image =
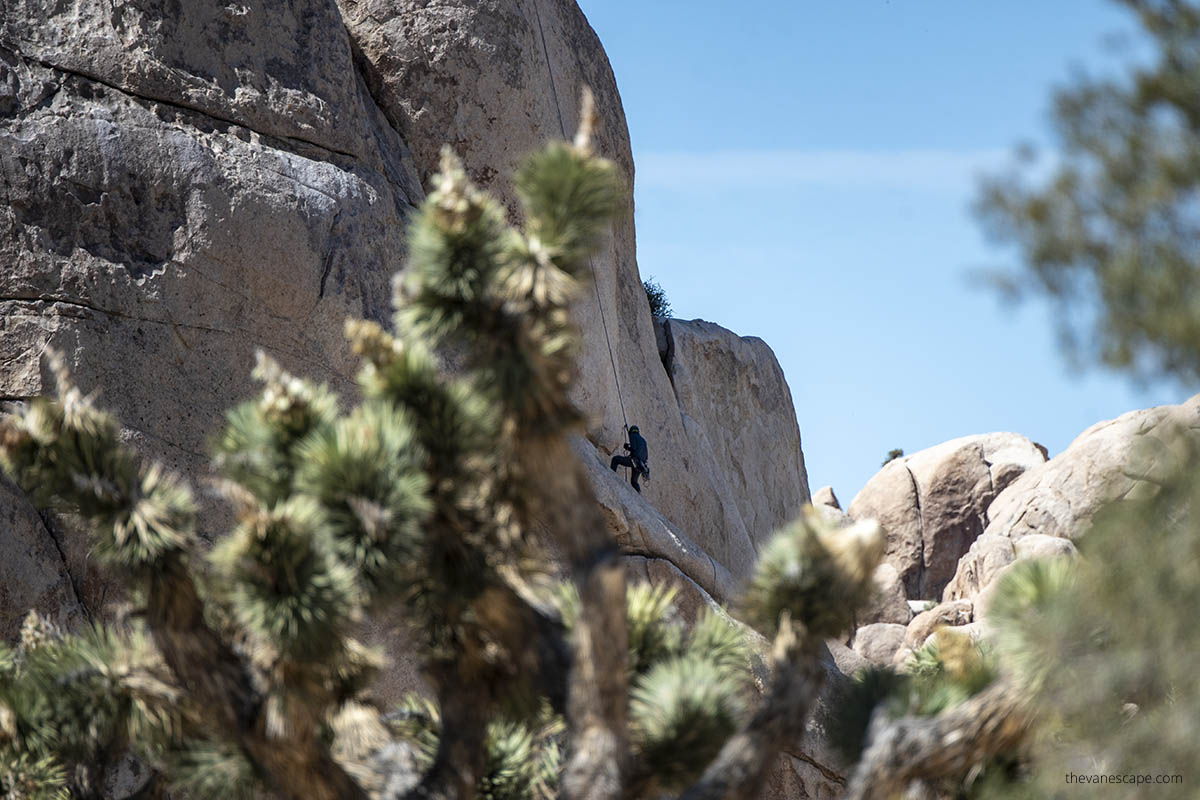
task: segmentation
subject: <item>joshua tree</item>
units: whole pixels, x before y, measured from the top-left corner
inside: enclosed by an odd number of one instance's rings
[[[551,144],[514,176],[527,221],[523,232],[510,227],[500,206],[473,186],[450,153],[411,229],[408,267],[396,284],[394,331],[357,319],[345,331],[361,363],[361,402],[345,413],[331,393],[259,355],[260,396],[233,409],[215,441],[215,464],[237,516],[233,531],[213,538],[185,482],[122,443],[119,423],[74,385],[61,359],[51,358],[58,396],[38,398],[0,423],[0,464],[39,506],[73,514],[90,528],[94,553],[130,591],[127,607],[85,632],[61,632],[33,613],[16,647],[0,649],[0,784],[9,797],[99,796],[106,765],[132,753],[157,776],[140,791],[147,796],[177,787],[196,797],[399,798],[531,797],[614,798],[671,791],[690,798],[752,797],[783,742],[799,734],[825,673],[817,661],[823,639],[844,633],[865,596],[882,546],[878,525],[833,530],[815,516],[798,519],[767,548],[739,611],[771,641],[766,698],[748,710],[744,634],[719,614],[704,615],[686,635],[671,621],[669,595],[626,585],[619,555],[569,441],[582,417],[568,399],[578,338],[567,311],[586,273],[586,260],[624,199],[616,167],[590,153],[591,109],[574,144]],[[365,694],[381,657],[354,637],[358,620],[394,608],[403,611],[434,696],[382,713]],[[454,354],[455,370],[443,369],[443,353]]]

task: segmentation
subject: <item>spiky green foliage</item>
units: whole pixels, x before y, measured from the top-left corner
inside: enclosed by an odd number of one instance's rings
[[[66,800],[70,797],[65,768],[52,755],[34,756],[26,752],[18,752],[5,758],[4,762],[0,766],[0,789],[7,800]]]
[[[93,792],[101,784],[106,760],[129,747],[148,760],[155,759],[162,745],[184,725],[178,707],[179,691],[172,686],[152,645],[136,628],[124,636],[98,627],[77,635],[64,633],[32,611],[22,627],[20,647],[4,652],[4,665],[0,672],[0,769],[7,770],[7,777],[0,776],[11,796],[54,797],[57,791]],[[43,781],[47,794],[28,793],[28,786]],[[12,788],[25,774],[26,789]]]
[[[427,515],[430,507],[426,494],[427,476],[419,469],[423,459],[405,414],[386,402],[371,402],[353,411],[349,416],[315,431],[297,446],[297,458],[300,464],[296,477],[296,490],[316,498],[323,509],[337,554],[355,573],[369,596],[395,593],[408,581],[403,569],[414,561],[421,542],[421,522]]]
[[[166,754],[162,762],[171,778],[171,790],[187,797],[227,800],[253,800],[262,796],[262,786],[254,774],[253,766],[238,752],[225,743],[208,740],[198,740],[190,742],[183,749]]]
[[[348,626],[358,601],[352,570],[337,559],[327,520],[321,508],[311,498],[296,496],[274,507],[248,513],[238,528],[211,553],[212,563],[232,581],[231,597],[239,622],[269,643],[286,657],[302,661],[323,660],[341,648],[341,632]]]
[[[612,163],[592,157],[589,151],[566,143],[553,143],[529,159],[515,176],[514,185],[529,218],[526,230],[528,245],[522,253],[533,261],[549,261],[572,278],[585,279],[586,261],[598,246],[610,220],[623,209],[626,188],[623,180]],[[569,296],[563,296],[556,304],[570,300]]]
[[[878,706],[890,703],[895,704],[894,711],[898,711],[907,696],[907,677],[890,667],[872,665],[862,669],[853,675],[849,681],[836,687],[830,703],[824,707],[821,722],[831,746],[842,756],[846,763],[856,763],[861,755],[870,722]]]
[[[962,634],[939,631],[934,641],[917,651],[907,664],[906,698],[903,707],[904,712],[925,716],[932,716],[963,701],[987,687],[997,676],[993,657],[984,647]]]
[[[560,719],[543,708],[538,719],[532,720],[532,724],[499,718],[490,723],[487,734],[485,767],[476,787],[475,797],[479,800],[546,800],[554,795],[561,758],[558,741],[564,730]],[[413,743],[427,764],[432,762],[438,749],[441,725],[440,713],[436,704],[430,699],[409,694],[389,718],[390,725],[403,738]]]
[[[629,642],[629,668],[634,675],[644,674],[654,665],[678,653],[682,648],[683,633],[673,604],[678,591],[673,587],[643,583],[638,583],[627,587],[627,627]]]
[[[1059,661],[1046,655],[1058,652],[1063,643],[1062,639],[1055,631],[1066,622],[1060,618],[1064,609],[1061,599],[1076,580],[1077,564],[1072,560],[1058,558],[1020,561],[1000,579],[989,608],[989,617],[995,629],[993,640],[1010,667],[1018,672],[1023,680],[1032,688],[1040,687],[1048,676],[1048,671]]]
[[[60,390],[60,399],[37,398],[0,427],[0,465],[39,505],[74,511],[89,521],[96,528],[95,553],[111,566],[137,572],[159,568],[164,559],[187,550],[193,541],[194,507],[189,490],[157,465],[143,465],[120,441],[118,424],[112,416],[99,410],[72,383],[65,367],[56,356],[51,362]]]
[[[905,716],[931,717],[957,705],[984,690],[996,680],[998,674],[994,659],[985,647],[961,634],[940,632],[935,640],[912,655],[901,673],[891,667],[871,666],[857,672],[849,682],[836,688],[831,702],[824,710],[821,718],[831,743],[850,764],[856,762],[862,753],[870,723],[874,714],[880,712],[893,719]],[[965,774],[954,777],[961,780],[974,777]],[[946,786],[957,786],[956,780],[950,780]]]
[[[722,612],[718,612],[710,608],[705,608],[699,614],[686,641],[683,652],[688,658],[706,660],[728,675],[745,677],[753,655],[745,630]]]
[[[674,658],[658,664],[634,684],[630,709],[634,745],[639,759],[643,760],[657,787],[669,791],[684,787],[703,770],[738,726],[742,712],[738,686],[721,667],[705,659]]]
[[[628,796],[684,788],[725,752],[738,725],[750,726],[750,651],[742,629],[720,612],[704,610],[686,632],[670,589],[625,585],[616,552],[592,506],[594,500],[566,439],[583,419],[569,397],[579,339],[568,311],[591,272],[589,260],[625,199],[616,165],[592,155],[586,132],[595,115],[588,109],[581,138],[534,155],[515,178],[526,229],[511,228],[500,206],[473,185],[450,154],[411,230],[408,270],[397,282],[393,333],[373,322],[350,321],[345,332],[361,364],[362,401],[344,409],[329,389],[289,373],[262,353],[254,370],[261,392],[231,411],[212,444],[220,483],[237,522],[210,551],[196,545],[193,502],[186,486],[121,443],[118,422],[75,388],[58,360],[59,399],[38,399],[0,423],[0,464],[39,505],[79,514],[94,527],[94,550],[129,580],[137,608],[85,634],[62,634],[34,616],[17,649],[0,648],[0,785],[9,796],[45,798],[98,792],[106,765],[132,753],[157,775],[147,792],[167,789],[196,797],[305,796],[361,800],[368,791],[393,796],[421,781],[421,795],[442,800],[473,794],[492,800],[537,800],[586,790],[579,776],[628,773]],[[786,623],[772,652],[782,693],[800,721],[820,682],[812,668],[790,682],[788,670],[816,665],[815,637],[842,632],[863,599],[879,552],[878,530],[864,525],[840,533],[806,516],[773,546],[746,605],[765,631]],[[364,697],[382,657],[353,638],[356,625],[367,613],[402,613],[437,700],[412,700],[389,718]],[[544,596],[560,571],[547,561],[543,532],[565,549],[577,591],[566,592],[560,621]],[[756,785],[787,730],[775,713],[742,770],[746,787]]]
[[[337,399],[327,388],[288,374],[274,360],[259,351],[253,376],[265,385],[259,398],[243,403],[228,413],[226,426],[214,443],[217,465],[224,475],[267,505],[286,499],[292,492],[295,473],[300,463],[296,456],[296,449],[311,434],[332,425],[337,415]]]
[[[1193,432],[1180,430],[1168,441],[1189,446],[1174,459],[1180,469],[1154,496],[1123,501],[1097,517],[1094,527],[1079,541],[1079,559],[1022,565],[1007,576],[994,604],[1000,652],[1031,682],[1041,716],[1041,743],[1036,750],[1034,786],[1041,791],[1061,781],[1061,763],[1081,764],[1078,773],[1183,775],[1200,757],[1200,724],[1194,712],[1200,699],[1200,682],[1193,657],[1200,644],[1200,624],[1194,611],[1200,601],[1200,484],[1192,472],[1198,445]],[[1194,787],[1179,783],[1153,786],[1155,797],[1193,797]],[[1116,796],[1134,796],[1139,787],[1132,786]]]
[[[814,636],[831,638],[852,625],[855,611],[867,602],[873,590],[871,572],[882,553],[883,537],[878,525],[873,522],[859,523],[847,528],[837,528],[810,508],[802,516],[774,537],[763,551],[744,601],[746,620],[763,632],[773,634],[777,629],[781,615],[786,610]]]

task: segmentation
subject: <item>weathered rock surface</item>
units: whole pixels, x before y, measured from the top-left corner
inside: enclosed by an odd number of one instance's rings
[[[633,163],[619,95],[604,50],[573,0],[492,0],[430,4],[421,0],[290,0],[282,5],[253,0],[226,5],[150,0],[131,5],[17,0],[0,11],[0,251],[7,267],[0,279],[0,399],[19,401],[49,390],[42,353],[50,346],[62,351],[82,388],[103,390],[101,402],[121,417],[131,443],[196,481],[207,472],[206,443],[226,408],[255,389],[248,377],[255,349],[264,349],[291,369],[352,395],[352,363],[340,331],[347,315],[385,320],[389,308],[391,276],[403,266],[404,226],[446,141],[458,150],[474,178],[514,206],[508,175],[527,152],[575,128],[580,88],[592,87],[603,124],[595,146],[633,178]],[[810,499],[798,427],[783,373],[766,343],[702,322],[665,322],[656,337],[637,270],[631,202],[593,266],[597,285],[576,306],[584,340],[576,399],[591,417],[587,441],[578,441],[609,523],[633,573],[681,587],[679,606],[685,617],[710,603],[733,601],[763,542]],[[9,634],[35,604],[69,625],[103,605],[106,585],[92,567],[83,537],[47,527],[20,495],[0,484],[0,515],[12,532],[0,547],[5,560],[2,633]],[[829,796],[842,778],[814,732],[791,748],[777,777],[805,796]],[[607,456],[621,445],[624,419],[640,425],[650,442],[653,477],[640,497],[607,468]],[[403,658],[380,686],[392,698],[420,681]],[[385,620],[375,620],[374,630],[402,653]]]
[[[944,592],[944,600],[975,597],[993,582],[1005,567],[1019,558],[1072,555],[1075,551],[1069,541],[1085,532],[1096,512],[1111,502],[1153,491],[1185,462],[1184,439],[1200,437],[1200,395],[1182,404],[1138,410],[1092,426],[1079,435],[1066,450],[1049,461],[1024,473],[996,498],[988,510],[989,524],[959,564]]]
[[[632,555],[624,557],[627,579],[630,583],[648,583],[654,586],[666,586],[676,590],[674,606],[683,622],[690,626],[705,608],[720,608],[719,603],[707,592],[672,563],[662,558]]]
[[[746,576],[755,560],[757,546],[777,527],[795,516],[809,495],[791,399],[775,358],[761,341],[742,339],[713,325],[670,322],[676,341],[663,329],[657,338],[637,269],[631,198],[629,213],[615,223],[607,247],[591,262],[597,285],[582,296],[575,309],[584,334],[575,399],[590,416],[588,436],[606,460],[625,441],[623,423],[638,424],[649,442],[652,477],[642,491],[654,507],[737,577]],[[436,169],[441,146],[448,142],[462,158],[471,176],[516,208],[509,176],[527,154],[551,139],[573,134],[578,121],[578,99],[584,84],[593,89],[601,122],[595,149],[618,164],[633,184],[633,160],[619,94],[604,49],[573,0],[491,0],[479,3],[428,3],[421,0],[338,0],[375,98],[409,143],[423,181]],[[744,431],[730,423],[751,420],[749,412],[767,415]],[[671,354],[688,377],[671,382]],[[760,435],[783,436],[764,443]],[[713,350],[729,350],[713,361]]]
[[[968,624],[973,620],[973,604],[968,600],[956,600],[943,603],[914,617],[907,627],[904,637],[904,644],[913,649],[919,649],[930,636],[941,626],[953,627]]]
[[[27,612],[33,609],[68,630],[87,619],[86,608],[72,582],[63,552],[37,512],[19,490],[6,478],[0,476],[0,631],[6,636],[19,629]]]
[[[832,487],[827,485],[817,490],[813,493],[811,502],[815,506],[819,506],[824,505],[838,510],[842,510],[840,503],[834,492]]]
[[[1130,412],[1113,420],[1097,423],[1080,434],[1065,451],[1039,468],[1029,471],[998,497],[990,512],[989,531],[1016,540],[1031,533],[1073,539],[1084,531],[1096,512],[1109,502],[1141,492],[1152,491],[1167,479],[1182,457],[1179,446],[1181,436],[1200,437],[1200,395],[1180,405],[1158,407]]]
[[[974,597],[985,586],[995,579],[1001,570],[1016,560],[1016,554],[1012,540],[1002,534],[986,532],[977,539],[960,561],[954,576],[943,592],[943,598],[948,601]]]
[[[906,629],[903,624],[873,623],[861,627],[855,632],[853,649],[871,663],[881,665],[891,665],[896,652],[905,644]]]
[[[346,315],[385,318],[391,276],[401,265],[404,220],[421,195],[415,169],[403,142],[375,105],[354,65],[350,42],[331,0],[295,0],[289,3],[185,4],[153,0],[113,10],[107,4],[18,1],[0,11],[0,253],[6,267],[0,279],[0,397],[17,401],[49,390],[40,358],[48,346],[62,351],[82,388],[103,390],[101,402],[118,414],[139,449],[194,477],[206,471],[205,443],[227,407],[249,393],[254,350],[262,347],[291,368],[346,390],[351,366],[340,328]],[[86,564],[86,545],[77,534],[60,537],[68,564]],[[73,573],[84,597],[102,594],[89,575]],[[38,598],[9,598],[15,606]]]
[[[989,522],[989,507],[1000,492],[1025,471],[1044,462],[1044,451],[1025,437],[1010,433],[994,433],[956,439],[889,462],[868,482],[851,503],[847,513],[854,519],[874,518],[880,521],[888,535],[887,561],[898,569],[909,599],[938,598],[947,582],[951,579],[960,559]]]
[[[905,595],[898,571],[891,564],[884,562],[877,567],[873,576],[876,589],[876,594],[860,616],[861,624],[880,623],[891,623],[905,625],[911,620],[913,615]]]
[[[689,441],[691,458],[698,461],[708,460],[714,469],[713,482],[730,492],[740,519],[754,548],[766,542],[776,529],[795,518],[809,500],[808,481],[790,389],[772,350],[758,337],[738,337],[720,326],[700,320],[687,322],[673,319],[663,322],[672,346],[668,372]]]

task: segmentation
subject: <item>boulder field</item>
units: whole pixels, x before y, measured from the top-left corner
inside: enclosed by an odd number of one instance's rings
[[[79,384],[120,417],[128,441],[202,487],[210,466],[206,443],[229,406],[252,394],[253,352],[261,347],[288,368],[352,396],[354,364],[341,333],[347,316],[388,321],[392,276],[404,269],[405,230],[446,143],[458,152],[472,177],[519,215],[508,177],[528,151],[574,132],[582,87],[592,88],[602,123],[595,146],[634,182],[634,165],[620,95],[604,49],[574,0],[240,0],[236,3],[13,0],[0,9],[0,192],[0,408],[51,390],[44,354],[50,346],[63,353]],[[595,281],[574,309],[584,337],[575,399],[588,416],[587,431],[574,442],[632,578],[676,586],[681,615],[734,601],[767,538],[811,501],[831,520],[878,518],[888,532],[887,558],[875,573],[881,591],[849,641],[828,643],[831,684],[870,662],[898,662],[942,625],[979,635],[990,585],[1020,557],[1073,555],[1072,541],[1104,502],[1155,486],[1170,459],[1172,430],[1200,431],[1200,402],[1135,412],[1089,429],[1058,457],[1016,433],[969,436],[890,462],[843,509],[830,486],[811,494],[789,386],[768,344],[703,321],[652,319],[640,282],[631,201],[592,263]],[[117,593],[91,561],[85,541],[68,520],[37,512],[11,484],[0,478],[0,631],[10,637],[31,606],[70,626],[104,614]],[[780,757],[766,794],[780,798],[835,798],[846,775],[815,724]],[[652,477],[639,496],[607,462],[624,440],[624,424],[638,424],[650,442]],[[420,682],[400,643],[390,642],[398,664],[379,689],[391,700]]]

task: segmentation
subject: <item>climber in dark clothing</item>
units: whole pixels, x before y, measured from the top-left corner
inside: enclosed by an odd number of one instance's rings
[[[640,494],[639,477],[649,477],[648,460],[648,450],[646,441],[640,434],[638,426],[634,425],[629,430],[629,442],[622,446],[630,454],[626,456],[613,456],[610,464],[611,470],[616,471],[619,466],[632,468],[631,485]]]

